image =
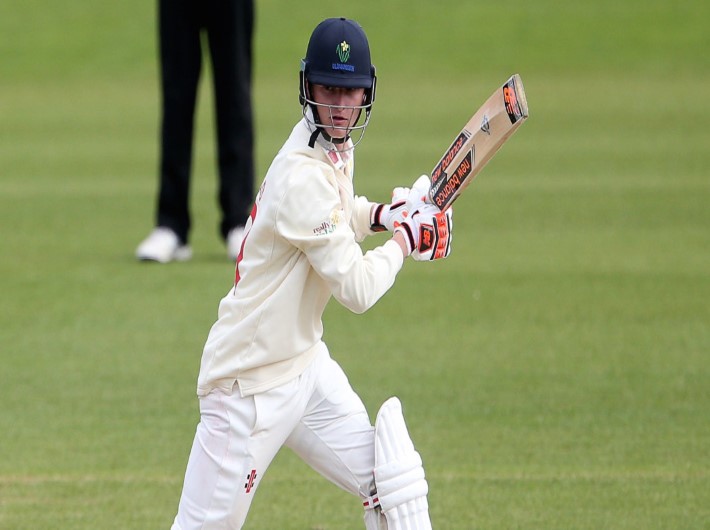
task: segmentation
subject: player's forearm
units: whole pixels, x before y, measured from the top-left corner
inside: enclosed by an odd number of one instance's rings
[[[409,254],[407,245],[401,232],[395,232],[392,238],[392,240],[396,242],[399,246],[401,251],[404,258],[408,257]]]

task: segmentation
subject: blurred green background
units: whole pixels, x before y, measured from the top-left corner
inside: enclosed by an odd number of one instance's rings
[[[534,2],[372,1],[348,3],[257,1],[254,96],[259,181],[299,115],[296,74],[311,30],[329,15],[356,18],[368,33],[379,78],[378,97],[366,138],[358,149],[357,191],[379,201],[428,170],[474,110],[513,72],[522,74],[532,115],[457,204],[453,254],[437,264],[407,263],[391,293],[360,317],[331,303],[326,314],[326,341],[372,414],[389,395],[399,395],[429,479],[432,522],[437,529],[710,529],[710,147],[710,4],[701,0],[659,1]],[[202,345],[234,273],[218,237],[211,83],[207,69],[201,83],[192,196],[194,260],[156,267],[134,262],[133,251],[152,226],[156,187],[159,106],[154,2],[7,1],[0,9],[0,530],[170,528],[198,415],[194,391]],[[246,528],[335,530],[362,528],[360,505],[284,450],[270,469],[254,502]]]

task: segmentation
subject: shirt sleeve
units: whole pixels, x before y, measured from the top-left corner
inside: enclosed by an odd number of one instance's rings
[[[277,219],[277,231],[305,254],[312,268],[327,285],[333,296],[343,305],[355,313],[362,313],[374,305],[393,284],[396,276],[403,264],[403,257],[399,246],[391,240],[380,246],[364,253],[357,241],[357,235],[353,227],[364,234],[364,210],[369,208],[366,199],[356,200],[352,220],[348,222],[338,193],[334,175],[321,165],[311,164],[295,173],[288,181]]]
[[[368,236],[375,234],[371,229],[371,220],[370,215],[372,207],[377,205],[363,196],[356,196],[354,204],[353,215],[351,221],[351,226],[355,234],[356,239],[358,242],[363,240]]]

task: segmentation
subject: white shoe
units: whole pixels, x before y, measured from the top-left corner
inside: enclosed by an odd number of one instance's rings
[[[227,248],[227,256],[231,261],[235,261],[241,251],[241,248],[244,236],[244,226],[240,226],[234,228],[230,230],[227,236],[226,242]]]
[[[192,251],[189,245],[185,245],[181,244],[177,235],[173,230],[165,227],[157,227],[150,233],[146,239],[141,242],[136,251],[136,259],[143,261],[153,261],[161,263],[167,263],[171,261],[184,261],[189,260],[192,256]]]

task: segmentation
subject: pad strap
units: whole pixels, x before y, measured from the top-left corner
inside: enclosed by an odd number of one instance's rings
[[[376,493],[363,499],[363,508],[367,510],[376,508],[380,506],[379,495]]]

